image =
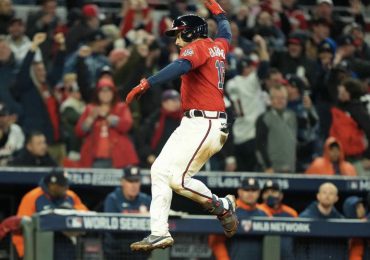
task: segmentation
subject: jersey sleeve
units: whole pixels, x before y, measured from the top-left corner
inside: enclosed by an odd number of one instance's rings
[[[201,47],[201,46],[194,44],[188,44],[190,45],[185,47],[181,50],[180,54],[179,59],[183,59],[187,60],[191,63],[192,67],[192,69],[194,69],[200,66],[206,62],[208,57],[205,49],[199,47]]]

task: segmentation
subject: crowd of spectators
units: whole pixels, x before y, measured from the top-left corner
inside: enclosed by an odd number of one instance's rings
[[[79,1],[72,5],[67,1],[67,17],[60,17],[57,11],[59,1],[44,0],[26,17],[19,17],[11,0],[0,0],[0,75],[2,87],[0,91],[1,120],[1,165],[24,166],[42,166],[57,165],[71,167],[121,168],[130,165],[150,167],[170,134],[179,124],[182,114],[178,94],[179,82],[169,82],[160,87],[151,89],[139,100],[129,107],[122,101],[128,92],[142,78],[160,69],[179,56],[175,44],[163,35],[174,17],[189,12],[194,12],[206,18],[209,25],[209,36],[214,36],[217,30],[216,24],[201,5],[195,5],[183,0],[169,1],[168,12],[154,20],[155,8],[142,0],[123,1],[120,15],[102,12],[96,5]],[[206,170],[257,171],[269,173],[306,173],[356,175],[370,175],[370,147],[366,141],[370,139],[370,118],[367,104],[370,61],[370,49],[366,41],[366,27],[362,3],[357,0],[350,2],[351,22],[346,23],[334,13],[334,3],[330,0],[318,0],[309,12],[300,8],[297,1],[237,1],[225,0],[220,2],[228,14],[233,35],[226,74],[225,97],[231,128],[231,137],[221,153],[206,164]],[[341,156],[327,156],[334,153],[336,146]],[[35,137],[46,141],[33,144]]]
[[[112,168],[125,168],[121,185],[105,198],[104,212],[147,213],[151,197],[140,192],[140,175],[137,168],[126,168],[130,164],[149,169],[169,136],[180,123],[182,114],[178,80],[156,88],[152,88],[129,107],[122,101],[129,91],[143,78],[162,68],[178,57],[178,51],[174,43],[164,36],[164,32],[178,15],[193,12],[207,18],[210,37],[216,35],[217,25],[201,5],[190,4],[185,0],[168,1],[169,12],[154,20],[155,9],[144,0],[122,0],[122,11],[119,16],[101,11],[99,7],[86,1],[67,1],[67,17],[60,17],[57,11],[60,1],[52,0],[33,1],[38,9],[24,17],[18,16],[14,5],[33,2],[18,0],[0,0],[0,166],[50,166]],[[370,75],[370,48],[366,40],[366,26],[362,3],[358,0],[350,1],[351,22],[346,22],[335,14],[333,0],[317,0],[309,11],[301,9],[297,0],[265,1],[241,0],[221,0],[221,4],[227,12],[233,35],[226,73],[225,98],[231,132],[230,137],[223,150],[210,160],[205,169],[224,171],[255,171],[269,173],[296,173],[357,176],[370,176],[370,98],[368,82]],[[300,213],[283,203],[284,194],[279,184],[269,181],[261,188],[256,179],[244,179],[238,191],[238,215],[241,219],[256,216],[279,217],[344,218],[334,206],[338,199],[338,190],[332,183],[320,185],[316,200]],[[42,210],[45,205],[49,208],[71,208],[87,210],[76,195],[68,189],[68,184],[60,173],[52,173],[40,182],[40,186],[26,194],[19,207],[18,216],[26,216]],[[242,259],[259,256],[262,251],[262,237],[236,237],[227,241],[223,238],[211,235],[210,244],[216,259]],[[350,197],[345,200],[342,212],[348,218],[365,219],[366,212],[361,197]],[[128,254],[128,242],[124,247],[113,242],[121,239],[110,234],[104,234],[104,254]],[[291,257],[295,241],[288,237],[283,237],[281,245],[282,256]],[[364,240],[353,238],[350,244],[350,255],[364,254]],[[306,251],[316,250],[320,241],[305,241]],[[14,236],[19,255],[23,254],[21,237]],[[325,250],[326,255],[341,255],[333,242],[333,251]],[[65,242],[67,234],[58,234],[57,239]],[[146,259],[146,254],[137,257]]]

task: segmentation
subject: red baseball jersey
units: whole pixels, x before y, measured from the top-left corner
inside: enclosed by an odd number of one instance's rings
[[[193,68],[187,73],[182,76],[181,94],[182,106],[184,111],[192,109],[215,111],[225,111],[225,107],[223,97],[224,80],[226,63],[226,55],[229,49],[229,44],[225,39],[221,38],[214,40],[208,38],[204,39],[200,39],[190,43],[181,50],[179,59],[185,59],[191,62]]]

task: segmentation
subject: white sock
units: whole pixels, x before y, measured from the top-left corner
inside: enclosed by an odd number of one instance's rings
[[[223,202],[223,206],[225,210],[229,210],[229,204],[227,200],[228,199],[222,198],[218,199],[221,200],[222,204]]]

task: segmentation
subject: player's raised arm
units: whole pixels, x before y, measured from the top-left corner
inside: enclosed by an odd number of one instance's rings
[[[229,44],[231,41],[231,37],[232,37],[230,25],[225,14],[227,14],[217,2],[216,0],[203,0],[204,4],[206,7],[212,14],[217,22],[218,26],[218,32],[216,36],[216,38],[222,38],[226,39]]]

